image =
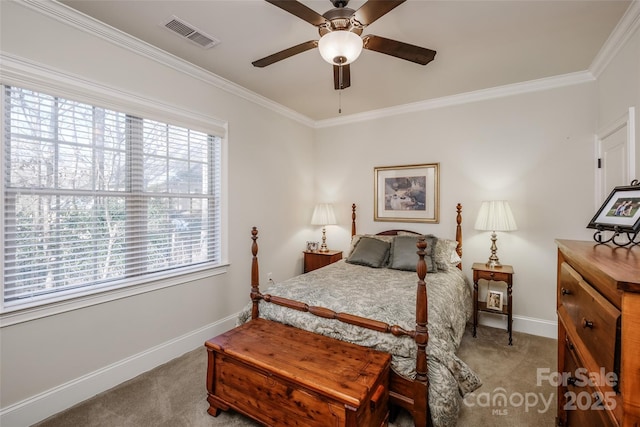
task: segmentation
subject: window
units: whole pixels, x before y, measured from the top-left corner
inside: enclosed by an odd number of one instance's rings
[[[131,283],[131,279],[160,272],[183,271],[188,267],[221,264],[221,196],[221,137],[17,87],[3,86],[3,147],[1,155],[3,176],[3,238],[4,256],[2,269],[4,308],[35,301],[45,302],[81,292],[101,290]]]

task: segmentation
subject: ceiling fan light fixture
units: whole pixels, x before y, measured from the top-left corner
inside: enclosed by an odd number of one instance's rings
[[[323,59],[327,62],[333,65],[344,65],[349,64],[357,59],[362,51],[363,47],[363,42],[360,36],[352,32],[345,30],[338,30],[329,32],[322,36],[318,42],[318,48]]]

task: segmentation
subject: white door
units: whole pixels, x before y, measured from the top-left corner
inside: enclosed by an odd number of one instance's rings
[[[635,158],[634,143],[635,139],[634,118],[635,110],[632,106],[627,113],[614,123],[601,131],[596,137],[596,197],[595,201],[596,207],[600,206],[615,187],[629,185],[635,177]]]

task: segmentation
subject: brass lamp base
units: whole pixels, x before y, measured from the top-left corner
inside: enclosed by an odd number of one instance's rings
[[[329,250],[326,244],[326,227],[323,227],[322,230],[322,242],[319,252],[328,252]]]
[[[496,253],[497,253],[497,244],[496,246],[497,237],[495,231],[493,231],[491,235],[491,242],[492,242],[490,250],[491,250],[491,254],[488,261],[485,265],[490,268],[501,268],[502,266],[499,261],[499,259]]]

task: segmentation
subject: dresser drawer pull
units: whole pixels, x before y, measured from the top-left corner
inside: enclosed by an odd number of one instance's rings
[[[566,295],[571,295],[571,291],[570,290],[563,287],[561,289],[561,295],[565,296]]]
[[[574,346],[570,340],[569,337],[565,337],[565,341],[567,346],[569,349],[570,350],[574,350]]]
[[[584,328],[588,328],[593,329],[594,323],[593,325],[593,321],[588,320],[585,318],[583,318],[582,321],[582,327]]]

